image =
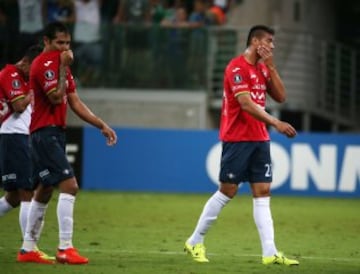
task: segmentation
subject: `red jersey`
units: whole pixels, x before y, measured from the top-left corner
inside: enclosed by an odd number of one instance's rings
[[[30,87],[34,94],[34,102],[30,128],[31,133],[40,128],[48,126],[66,127],[67,107],[67,94],[76,92],[76,85],[70,70],[68,67],[66,74],[66,93],[61,104],[52,105],[48,98],[48,94],[56,90],[58,82],[60,61],[60,51],[52,51],[48,52],[45,52],[36,57],[31,66],[30,75]]]
[[[0,122],[2,123],[9,118],[14,111],[11,104],[17,100],[24,98],[29,91],[28,83],[25,80],[22,72],[17,69],[15,65],[7,64],[0,72]]]
[[[226,67],[224,75],[224,86],[222,108],[220,127],[220,140],[229,142],[248,141],[269,141],[269,135],[265,124],[244,111],[242,109],[236,97],[242,93],[250,92],[251,100],[261,108],[265,110],[266,92],[268,88],[267,84],[270,80],[269,71],[265,64],[261,63],[254,65],[247,62],[243,55],[241,55],[232,59]]]

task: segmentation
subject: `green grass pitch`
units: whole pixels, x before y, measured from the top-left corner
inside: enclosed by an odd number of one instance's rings
[[[299,258],[300,264],[297,268],[276,265],[264,266],[260,263],[261,250],[257,232],[252,217],[252,198],[246,195],[239,195],[225,208],[214,226],[210,229],[205,242],[210,263],[200,264],[192,261],[183,251],[183,243],[192,231],[204,204],[211,194],[164,194],[141,193],[101,192],[80,191],[75,208],[75,221],[74,244],[82,254],[88,256],[91,262],[87,265],[73,266],[56,264],[52,265],[21,264],[15,262],[16,253],[21,244],[20,230],[18,223],[18,208],[0,219],[0,274],[63,274],[67,273],[82,274],[115,274],[119,273],[168,274],[270,273],[355,274],[360,274],[360,199],[344,199],[272,196],[272,211],[275,227],[275,236],[278,249],[284,251],[287,256]],[[49,254],[54,254],[57,245],[56,192],[47,211],[45,227],[39,246]]]

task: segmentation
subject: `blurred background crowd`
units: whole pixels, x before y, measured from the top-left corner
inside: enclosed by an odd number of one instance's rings
[[[119,124],[163,127],[165,117],[171,126],[187,127],[189,122],[192,127],[217,127],[222,96],[224,68],[231,58],[243,51],[248,30],[254,24],[264,24],[276,28],[275,55],[276,65],[284,81],[288,94],[288,102],[280,107],[270,101],[267,109],[281,118],[286,118],[292,121],[298,129],[309,131],[358,131],[360,124],[358,109],[360,105],[360,1],[355,0],[145,0],[0,0],[0,67],[7,63],[14,63],[21,57],[27,47],[42,40],[42,30],[48,22],[61,21],[67,24],[72,34],[72,48],[76,54],[72,70],[84,100],[91,99],[92,93],[103,96],[93,105],[97,113],[105,92],[109,92],[108,100],[104,101],[104,116],[113,115],[113,123]],[[184,124],[179,119],[179,114],[175,114],[175,108],[184,109],[184,104],[180,102],[185,98],[192,102],[196,101],[197,96],[203,97],[199,117],[206,122],[195,123],[195,111],[184,111]],[[142,98],[147,95],[155,103],[174,101],[174,107],[165,106],[160,110],[158,104],[150,114],[144,110],[150,103],[139,100],[140,93]],[[125,99],[130,98],[137,102],[130,110]],[[135,110],[141,110],[142,116],[133,122]],[[185,92],[183,96],[172,98],[177,92]],[[147,120],[152,114],[155,118],[153,124]],[[113,112],[108,110],[110,103],[114,103]],[[123,98],[115,104],[114,98]],[[168,109],[169,115],[163,115]],[[124,103],[120,109],[119,103]]]
[[[1,0],[0,5],[0,64],[13,63],[21,57],[26,48],[42,39],[42,31],[47,22],[60,21],[66,23],[72,32],[72,45],[76,58],[74,69],[79,81],[82,86],[121,85],[120,79],[127,79],[121,83],[125,86],[132,81],[128,72],[141,68],[141,63],[145,62],[152,63],[147,69],[164,69],[164,56],[167,61],[178,65],[170,66],[174,75],[184,73],[184,67],[190,58],[185,58],[191,47],[195,55],[197,50],[204,51],[205,44],[204,37],[200,32],[192,33],[193,43],[189,43],[189,29],[201,28],[205,26],[220,26],[225,24],[227,12],[236,1],[220,0],[75,0]],[[116,71],[111,80],[110,73],[108,78],[100,74],[104,70]],[[181,87],[184,79],[180,77],[176,77],[179,81],[174,80],[172,84]],[[146,55],[151,54],[151,61]],[[151,51],[144,51],[145,47]],[[130,62],[125,61],[130,57]]]

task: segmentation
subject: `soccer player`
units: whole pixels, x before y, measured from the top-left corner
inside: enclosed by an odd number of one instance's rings
[[[273,60],[274,40],[274,30],[266,26],[258,25],[250,29],[247,41],[247,47],[243,54],[232,59],[226,67],[224,75],[224,89],[220,129],[220,138],[222,142],[221,168],[219,177],[220,187],[206,203],[193,233],[186,241],[184,249],[196,262],[208,262],[204,245],[204,237],[210,227],[217,218],[223,208],[237,193],[239,183],[249,182],[253,197],[253,216],[260,238],[262,249],[262,263],[266,265],[271,264],[298,265],[299,261],[287,258],[277,250],[274,240],[274,230],[270,207],[270,184],[272,180],[272,167],[270,155],[270,144],[269,136],[266,126],[272,126],[279,132],[290,138],[296,136],[296,131],[291,125],[272,116],[265,111],[265,104],[266,94],[270,95],[274,100],[280,103],[285,101],[286,92]]]
[[[78,191],[78,185],[72,169],[66,157],[65,150],[66,142],[65,138],[66,116],[68,103],[74,113],[86,122],[98,128],[107,139],[107,144],[111,146],[116,144],[117,140],[116,133],[107,124],[94,114],[90,110],[80,99],[76,90],[76,85],[69,67],[73,61],[73,54],[70,48],[71,35],[66,26],[58,22],[47,24],[43,33],[44,51],[33,62],[30,72],[30,86],[34,93],[34,103],[30,127],[30,134],[34,172],[34,181],[39,183],[30,207],[25,235],[21,249],[18,253],[17,262],[53,263],[41,257],[34,251],[38,238],[37,233],[41,222],[44,218],[48,203],[56,186],[60,190],[57,206],[57,214],[59,229],[59,243],[56,258],[58,262],[70,264],[88,264],[88,258],[81,256],[73,245],[73,212],[76,195]]]
[[[25,53],[22,59],[15,64],[7,64],[0,72],[0,121],[1,125],[0,130],[0,168],[2,181],[5,192],[4,196],[0,198],[0,216],[4,216],[7,212],[20,205],[19,216],[19,220],[22,236],[24,237],[30,203],[33,196],[33,185],[31,179],[32,176],[29,140],[29,131],[31,112],[31,105],[30,103],[32,95],[29,90],[28,81],[30,66],[34,58],[41,53],[42,49],[40,46],[31,46]],[[41,251],[37,250],[39,256],[54,260],[54,257],[51,258]]]

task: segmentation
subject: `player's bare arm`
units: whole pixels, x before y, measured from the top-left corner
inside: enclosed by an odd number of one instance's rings
[[[237,96],[237,99],[240,104],[242,109],[251,115],[255,118],[267,124],[268,125],[272,126],[279,132],[291,138],[295,136],[296,136],[296,131],[289,123],[281,121],[268,113],[253,102],[251,98],[249,93],[242,93]]]
[[[12,102],[12,106],[15,112],[20,113],[24,112],[28,105],[31,101],[31,96],[30,91],[29,93],[21,97],[16,99]]]
[[[269,84],[270,88],[268,91],[268,93],[276,102],[281,103],[285,101],[286,100],[286,96],[285,87],[279,75],[273,60],[273,54],[272,50],[269,46],[265,45],[260,45],[257,49],[258,54],[260,55],[264,63],[268,68],[269,69],[270,77],[271,78]]]
[[[60,64],[59,69],[58,84],[56,90],[51,91],[48,95],[49,101],[53,104],[59,104],[63,102],[63,98],[66,92],[66,75],[67,67],[71,65],[74,59],[72,50],[67,50],[60,53]]]
[[[94,114],[81,100],[77,94],[78,93],[71,93],[69,94],[68,95],[68,101],[69,105],[76,115],[84,121],[88,123],[101,130],[102,134],[106,137],[107,141],[107,145],[111,146],[116,144],[117,140],[117,136],[114,130],[108,126],[105,122]]]

